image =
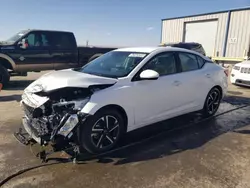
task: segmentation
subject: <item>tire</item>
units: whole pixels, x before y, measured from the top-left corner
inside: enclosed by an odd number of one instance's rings
[[[94,55],[90,58],[88,62],[90,62],[95,59],[101,56],[102,55],[104,54],[96,54]]]
[[[217,111],[220,105],[222,97],[222,94],[220,90],[216,87],[215,87],[211,89],[208,94],[205,101],[204,106],[202,112],[204,118],[205,116],[205,118],[213,116]]]
[[[0,83],[4,84],[3,85],[3,87],[7,86],[8,83],[10,79],[10,75],[7,69],[1,65],[0,66]]]
[[[91,117],[90,116],[82,126],[81,124],[79,137],[80,139],[80,143],[79,143],[81,151],[87,150],[89,153],[94,154],[99,154],[110,150],[115,147],[117,143],[120,139],[124,133],[125,129],[125,124],[123,118],[121,114],[115,110],[111,109],[106,109],[108,110],[101,110]],[[108,128],[106,125],[106,120],[108,117]]]

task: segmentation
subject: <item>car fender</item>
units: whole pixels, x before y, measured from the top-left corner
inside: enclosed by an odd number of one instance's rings
[[[92,95],[89,101],[83,108],[81,111],[83,113],[94,115],[97,111],[106,106],[111,105],[117,105],[124,109],[126,113],[128,120],[128,131],[129,131],[131,126],[133,126],[135,122],[133,101],[129,100],[130,97],[129,92],[126,92],[127,89],[123,88],[114,88],[112,89],[108,89],[102,90],[97,92]]]

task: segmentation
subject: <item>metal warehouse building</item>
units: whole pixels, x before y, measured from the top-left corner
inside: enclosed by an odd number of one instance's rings
[[[212,56],[216,60],[225,60],[240,61],[250,56],[250,7],[244,7],[246,8],[241,8],[222,11],[203,14],[172,18],[162,19],[162,26],[161,43],[186,42],[197,42],[202,44],[208,56]]]

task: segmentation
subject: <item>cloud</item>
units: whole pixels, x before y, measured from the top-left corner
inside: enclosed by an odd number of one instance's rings
[[[105,34],[109,36],[112,34],[109,32],[107,33]]]
[[[145,29],[148,31],[150,31],[154,29],[154,27],[149,27]]]

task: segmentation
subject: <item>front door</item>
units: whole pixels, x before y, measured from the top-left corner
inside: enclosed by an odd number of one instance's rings
[[[53,61],[49,48],[49,41],[48,41],[46,33],[41,32],[37,31],[35,31],[28,33],[24,38],[26,39],[27,43],[27,47],[24,49],[18,47],[18,53],[19,57],[16,57],[16,63],[18,67],[18,70],[22,71],[35,71],[48,70],[53,69]]]
[[[179,70],[176,61],[175,52],[165,52],[157,55],[148,62],[138,74],[143,70],[149,69],[154,70],[159,73],[160,77],[156,80],[140,80],[134,81],[134,90],[136,98],[134,106],[135,112],[135,121],[136,127],[140,127],[154,122],[163,120],[169,117],[175,116],[177,107],[182,106],[180,98],[184,96],[182,89],[181,90],[182,85],[178,78],[178,74]]]

